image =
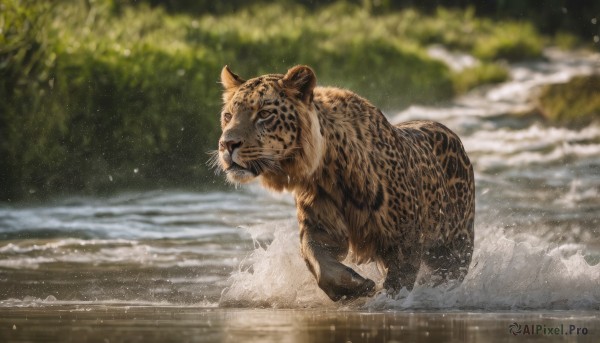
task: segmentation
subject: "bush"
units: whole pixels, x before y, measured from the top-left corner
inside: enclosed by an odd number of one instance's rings
[[[507,25],[498,25],[494,27],[491,34],[477,39],[473,49],[474,55],[484,60],[505,59],[511,61],[539,58],[542,53],[543,43],[531,24],[511,24]]]
[[[454,87],[456,94],[462,94],[481,84],[491,84],[503,82],[508,79],[508,73],[507,69],[500,65],[495,63],[482,63],[478,65],[470,68],[468,68],[454,74],[453,79]]]
[[[40,195],[76,191],[100,191],[118,188],[165,184],[204,184],[209,173],[205,168],[206,152],[218,136],[218,113],[220,93],[215,81],[220,65],[203,49],[192,49],[179,41],[170,42],[167,38],[179,30],[176,18],[168,18],[160,11],[146,9],[138,14],[127,8],[121,16],[111,16],[109,5],[84,12],[76,5],[56,7],[52,14],[56,19],[26,43],[21,43],[19,53],[4,56],[3,74],[16,76],[4,79],[1,93],[10,101],[4,104],[2,132],[3,173],[0,187],[3,198],[19,198],[29,193]],[[32,76],[23,72],[28,68],[16,58],[21,55],[39,55],[30,68]],[[46,21],[43,14],[31,20]]]
[[[600,119],[600,74],[575,77],[568,82],[564,83],[547,85],[542,88],[537,99],[538,110],[551,122],[557,124],[565,124],[576,125],[587,124],[592,121]]]

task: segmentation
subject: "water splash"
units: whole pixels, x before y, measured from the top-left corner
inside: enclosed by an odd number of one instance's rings
[[[286,308],[298,308],[318,306],[331,302],[323,292],[318,292],[318,287],[300,255],[297,230],[292,221],[256,226],[247,229],[251,235],[255,245],[255,249],[241,265],[239,270],[233,274],[230,280],[232,285],[223,291],[220,302],[220,306],[233,307],[263,307]]]
[[[291,223],[249,228],[256,245],[250,256],[231,277],[231,286],[224,290],[219,306],[291,308],[323,307],[327,308],[384,310],[389,309],[471,309],[486,310],[531,309],[571,309],[600,310],[600,264],[591,264],[585,248],[579,245],[555,245],[531,235],[522,235],[510,238],[499,228],[491,226],[478,232],[480,237],[477,241],[473,261],[469,272],[462,284],[444,285],[437,287],[418,285],[410,292],[405,289],[395,296],[388,295],[383,289],[374,298],[362,299],[349,303],[333,303],[318,287],[300,255],[298,244],[297,226]],[[381,287],[383,277],[373,263],[362,266],[350,265],[363,275],[373,279]]]

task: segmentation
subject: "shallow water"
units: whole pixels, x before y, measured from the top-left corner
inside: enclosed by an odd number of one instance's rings
[[[600,317],[597,312],[562,313],[558,312],[525,313],[455,312],[447,313],[422,311],[414,312],[389,312],[377,313],[362,311],[231,309],[208,309],[189,307],[151,306],[62,306],[42,309],[11,308],[0,317],[0,337],[3,341],[83,342],[367,342],[375,343],[412,342],[511,342],[534,341],[597,342],[598,336],[596,329],[600,323]]]
[[[107,198],[69,198],[36,205],[0,204],[0,312],[18,317],[19,309],[28,309],[43,316],[44,309],[72,311],[88,307],[97,314],[104,306],[110,314],[125,307],[153,309],[177,308],[186,313],[196,308],[203,317],[207,307],[319,309],[354,313],[388,311],[392,313],[419,311],[474,311],[492,314],[508,310],[543,312],[549,310],[600,311],[600,122],[579,128],[550,127],[528,118],[516,119],[505,114],[527,107],[527,95],[539,84],[564,80],[570,75],[600,70],[599,56],[567,56],[549,50],[547,62],[512,66],[513,82],[474,92],[443,108],[413,107],[389,117],[395,122],[414,119],[432,119],[440,121],[459,133],[475,167],[477,196],[476,246],[470,271],[462,284],[435,288],[421,286],[392,298],[382,291],[372,298],[343,303],[333,303],[322,293],[300,257],[293,199],[288,195],[276,195],[265,192],[255,185],[227,192],[194,193],[174,190],[124,194]],[[372,264],[355,268],[381,285],[383,277]],[[568,312],[579,318],[588,312]]]

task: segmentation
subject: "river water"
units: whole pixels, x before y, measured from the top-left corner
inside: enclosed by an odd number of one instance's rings
[[[476,246],[470,271],[461,286],[431,288],[421,285],[392,299],[381,292],[372,298],[338,304],[331,302],[319,289],[300,256],[293,200],[290,195],[271,194],[254,185],[228,191],[190,192],[183,190],[165,190],[123,194],[107,197],[58,199],[42,204],[0,204],[0,310],[61,305],[126,305],[151,306],[322,309],[358,311],[464,310],[490,312],[508,310],[600,310],[600,122],[577,128],[552,127],[530,118],[516,118],[505,114],[528,107],[528,98],[538,85],[566,80],[573,75],[600,71],[600,58],[596,55],[567,55],[548,50],[547,61],[511,66],[512,81],[473,92],[444,107],[412,107],[400,113],[387,113],[393,122],[415,119],[432,119],[444,123],[460,135],[475,167],[477,195]],[[356,269],[381,284],[384,279],[373,265],[363,265]]]

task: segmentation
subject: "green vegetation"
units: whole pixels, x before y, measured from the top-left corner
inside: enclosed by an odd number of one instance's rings
[[[218,110],[219,92],[212,77],[218,68],[218,62],[207,58],[209,51],[188,46],[181,40],[168,40],[179,29],[177,23],[159,11],[146,10],[139,15],[128,9],[118,16],[111,15],[108,6],[91,8],[86,12],[76,5],[51,8],[32,2],[25,6],[7,9],[5,18],[23,23],[31,32],[22,40],[1,50],[4,63],[2,70],[2,117],[0,127],[2,131],[2,197],[21,197],[27,193],[45,194],[60,191],[87,190],[92,191],[190,178],[197,179],[208,174],[203,167],[209,143],[217,138],[216,114]],[[9,21],[4,38],[10,41],[19,30],[10,30],[13,26]]]
[[[483,63],[473,67],[468,68],[454,74],[453,77],[454,88],[457,94],[463,93],[477,86],[484,84],[488,84],[499,83],[508,80],[508,72],[502,65],[495,63]]]
[[[600,73],[595,75],[575,77],[566,83],[554,84],[543,87],[537,100],[538,108],[542,115],[548,119],[552,123],[577,125],[580,124],[586,124],[594,120],[600,119]]]
[[[592,45],[594,35],[600,35],[600,26],[597,21],[600,14],[600,2],[588,0],[502,0],[492,1],[470,0],[420,1],[416,0],[342,0],[347,3],[362,6],[364,10],[377,14],[382,14],[410,9],[416,9],[423,13],[432,14],[439,10],[439,5],[460,12],[467,10],[472,13],[476,13],[478,17],[491,18],[501,25],[506,19],[513,20],[517,18],[530,22],[535,28],[544,34],[561,38],[568,36],[581,38],[580,43]],[[259,3],[271,4],[275,2],[287,4],[291,3],[300,4],[311,10],[318,10],[341,0],[229,0],[225,1],[203,0],[120,0],[132,3],[144,3],[156,6],[162,6],[172,13],[217,14],[229,13]]]
[[[93,192],[132,187],[174,185],[201,187],[213,180],[205,164],[207,151],[215,148],[219,133],[220,87],[217,83],[220,69],[226,64],[243,77],[275,72],[283,73],[294,64],[309,64],[315,68],[320,84],[342,86],[356,91],[384,109],[398,109],[413,103],[431,103],[446,101],[456,94],[483,83],[501,81],[507,74],[496,61],[500,58],[519,59],[540,56],[542,39],[530,25],[507,21],[500,23],[475,17],[472,11],[449,11],[441,9],[429,16],[411,9],[376,15],[360,6],[336,4],[312,11],[302,6],[277,4],[247,7],[228,14],[173,14],[146,4],[130,5],[108,0],[51,2],[31,0],[0,0],[0,177],[0,200],[17,199],[63,192]],[[434,43],[469,52],[485,60],[481,66],[469,71],[451,72],[444,64],[428,57],[423,47]]]

